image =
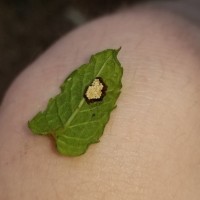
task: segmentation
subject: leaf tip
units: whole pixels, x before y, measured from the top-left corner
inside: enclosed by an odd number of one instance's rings
[[[120,46],[118,49],[116,49],[117,54],[121,49],[123,47]]]

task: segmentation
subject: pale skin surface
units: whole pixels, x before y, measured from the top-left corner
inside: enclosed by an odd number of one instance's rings
[[[199,26],[183,15],[153,8],[143,6],[120,12],[85,25],[69,34],[58,42],[23,72],[14,82],[5,96],[0,112],[0,200],[30,200],[34,199],[62,200],[66,199],[75,200],[147,200],[151,199],[160,200],[198,200],[200,195],[200,75],[200,33]],[[55,150],[54,142],[47,137],[33,136],[27,126],[27,121],[33,117],[37,112],[45,108],[48,99],[59,92],[59,87],[66,76],[79,65],[88,61],[90,55],[107,48],[118,48],[122,46],[119,58],[124,67],[123,86],[117,109],[113,112],[99,144],[93,144],[83,156],[72,158],[60,156]]]

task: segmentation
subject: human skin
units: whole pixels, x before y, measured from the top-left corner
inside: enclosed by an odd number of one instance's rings
[[[37,199],[60,200],[65,199],[80,200],[147,200],[151,199],[160,200],[198,200],[200,195],[200,100],[200,60],[199,56],[200,48],[200,30],[198,24],[187,17],[182,13],[171,12],[169,8],[148,5],[144,5],[120,11],[116,14],[100,18],[77,29],[61,39],[17,77],[6,94],[0,110],[0,199],[5,200],[33,200]],[[59,93],[59,87],[69,73],[81,64],[88,62],[90,55],[108,48],[118,48],[122,47],[118,57],[124,67],[123,84],[122,92],[117,102],[117,108],[112,112],[110,120],[106,127],[100,143],[91,145],[84,155],[72,158],[59,155],[56,150],[54,141],[49,137],[33,135],[27,127],[27,121],[33,117],[37,112],[44,109],[49,98]]]

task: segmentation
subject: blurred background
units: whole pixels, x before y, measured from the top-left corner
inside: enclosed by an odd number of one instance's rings
[[[81,24],[107,13],[113,12],[121,7],[133,5],[138,3],[145,2],[145,0],[53,0],[0,0],[0,74],[0,103],[5,92],[14,78],[29,64],[34,60],[52,44],[56,40],[60,37]]]

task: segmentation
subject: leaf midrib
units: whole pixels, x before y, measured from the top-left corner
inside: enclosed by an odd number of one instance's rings
[[[67,121],[64,127],[64,128],[68,128],[70,125],[70,124],[76,116],[79,111],[83,105],[85,100],[83,99],[85,98],[82,98],[75,111],[74,112]],[[105,67],[107,63],[112,56],[111,54],[104,63],[100,70],[99,71],[96,75],[95,77],[98,77],[101,73]]]

